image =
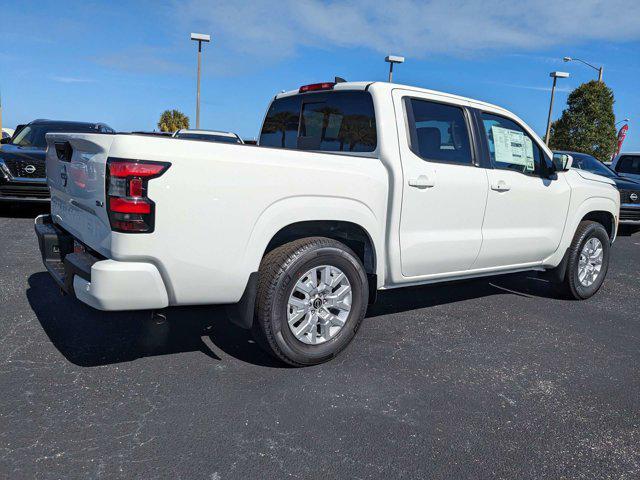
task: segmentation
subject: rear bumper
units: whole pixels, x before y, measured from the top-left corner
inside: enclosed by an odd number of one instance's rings
[[[166,288],[159,272],[155,265],[142,262],[122,262],[102,258],[92,253],[86,252],[74,253],[74,238],[68,233],[52,222],[50,215],[40,215],[35,222],[35,229],[43,262],[49,273],[64,292],[74,296],[84,303],[94,308],[107,311],[157,309],[167,307],[169,303]]]

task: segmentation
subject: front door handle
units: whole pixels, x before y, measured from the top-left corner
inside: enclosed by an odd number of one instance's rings
[[[433,187],[435,186],[435,182],[425,175],[421,175],[416,178],[408,180],[409,186],[418,188],[423,189]]]
[[[495,191],[502,192],[509,191],[511,187],[503,180],[499,180],[498,182],[494,183],[491,185],[491,189]]]

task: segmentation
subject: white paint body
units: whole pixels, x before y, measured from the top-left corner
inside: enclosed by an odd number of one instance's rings
[[[376,111],[378,144],[373,156],[293,150],[132,135],[48,134],[47,175],[52,194],[52,215],[55,222],[108,259],[93,265],[91,283],[80,279],[73,284],[78,298],[91,306],[105,310],[161,308],[170,305],[221,304],[237,302],[243,294],[250,274],[257,271],[267,245],[280,229],[301,221],[342,221],[357,224],[367,232],[375,249],[378,289],[558,266],[582,218],[592,211],[605,211],[619,218],[619,195],[612,183],[602,177],[586,178],[573,171],[559,172],[555,180],[544,180],[509,171],[429,162],[415,157],[408,148],[405,119],[401,99],[405,95],[478,108],[510,118],[524,126],[549,157],[553,154],[523,122],[505,109],[451,95],[386,83],[342,83],[336,89],[369,89]],[[111,232],[106,211],[99,203],[105,201],[105,163],[108,156],[169,162],[172,166],[160,177],[150,181],[148,195],[156,204],[155,232],[148,234],[127,234]],[[83,187],[61,185],[60,166],[52,143],[68,140],[75,150],[68,168],[77,168],[86,173]],[[434,186],[422,189],[409,187],[409,180],[424,175]],[[508,182],[509,191],[492,191],[492,183]]]

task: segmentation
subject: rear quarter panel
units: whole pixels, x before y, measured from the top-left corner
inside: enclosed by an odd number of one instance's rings
[[[250,273],[257,271],[266,247],[275,233],[289,224],[307,220],[332,220],[349,221],[360,225],[369,233],[377,252],[381,252],[388,192],[386,171],[377,158],[295,151],[243,145],[221,144],[174,139],[119,136],[111,147],[110,156],[165,161],[172,164],[165,174],[149,183],[149,196],[156,204],[156,229],[149,235],[113,234],[111,257],[117,260],[149,261],[158,267],[166,283],[171,304],[207,304],[235,302],[241,297]],[[384,263],[380,254],[377,271],[383,272]]]

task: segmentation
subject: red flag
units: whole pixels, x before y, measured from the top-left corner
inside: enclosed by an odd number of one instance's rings
[[[624,141],[625,140],[628,129],[628,124],[624,124],[621,128],[618,133],[617,146],[617,148],[612,157],[612,161],[620,152]]]

